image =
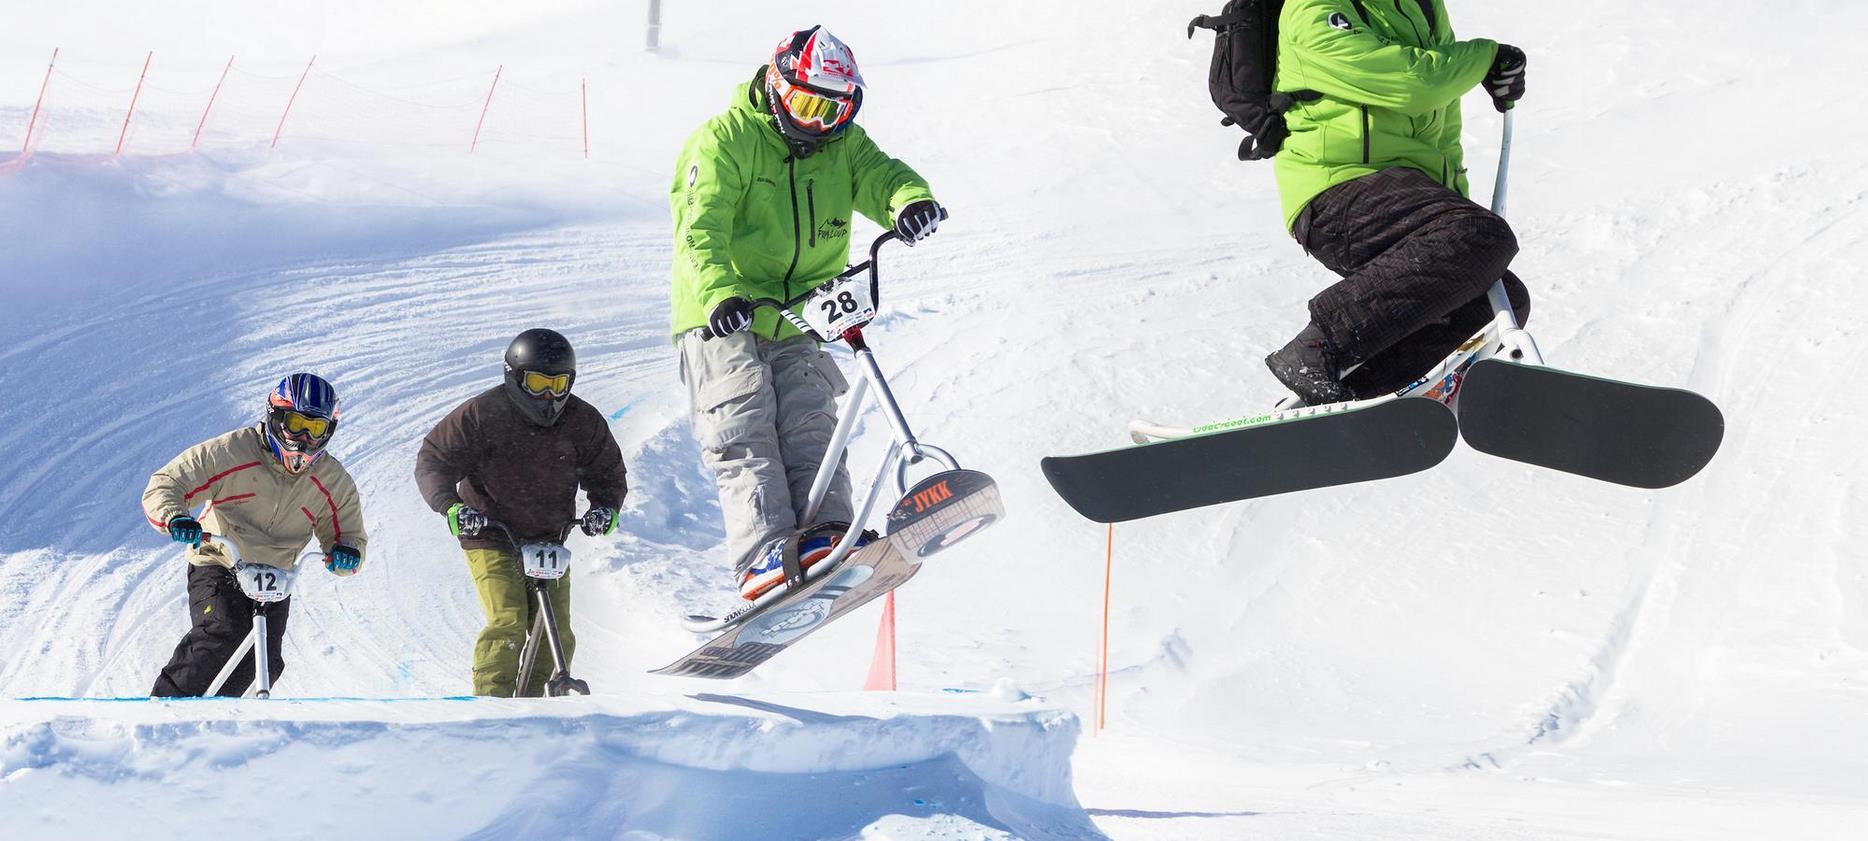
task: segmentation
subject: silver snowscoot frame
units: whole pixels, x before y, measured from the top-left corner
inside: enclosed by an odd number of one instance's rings
[[[1129,423],[1131,439],[1137,444],[1176,439],[1273,422],[1360,409],[1401,398],[1426,397],[1452,405],[1456,402],[1460,380],[1471,366],[1482,359],[1500,357],[1541,366],[1544,361],[1533,337],[1518,324],[1501,278],[1490,287],[1487,295],[1495,314],[1494,319],[1421,377],[1396,392],[1372,398],[1321,405],[1271,410],[1266,413],[1188,428],[1168,426],[1136,418]],[[1513,110],[1503,114],[1503,133],[1491,210],[1502,217],[1505,211],[1507,181],[1513,133]]]
[[[269,699],[271,687],[269,648],[266,644],[270,606],[289,598],[297,574],[295,570],[289,570],[270,565],[245,562],[236,556],[232,571],[245,595],[254,603],[250,630],[217,674],[203,695],[215,696],[250,650],[253,654],[255,673],[254,683],[248,688],[257,699]],[[204,544],[213,542],[213,535],[204,531],[200,540]],[[319,554],[313,551],[300,556],[300,563]],[[232,543],[221,541],[232,553]]]
[[[946,450],[920,441],[913,433],[860,330],[875,316],[874,306],[879,300],[879,251],[884,244],[901,238],[890,230],[877,237],[870,247],[868,261],[851,266],[820,286],[787,302],[766,298],[752,302],[755,308],[771,308],[799,331],[824,343],[844,342],[851,348],[862,376],[852,386],[829,445],[815,475],[809,494],[804,523],[815,520],[852,436],[870,391],[892,432],[892,440],[847,530],[828,556],[809,567],[799,579],[781,585],[722,617],[691,617],[681,623],[685,629],[698,633],[714,633],[735,625],[782,598],[788,592],[831,571],[855,550],[857,541],[849,538],[860,533],[874,512],[887,476],[893,471],[898,499],[909,495],[908,469],[928,458],[949,471],[961,471],[960,463]],[[868,274],[870,305],[867,315],[835,336],[824,336],[793,309],[814,299],[821,304],[826,296],[822,292],[863,274]],[[715,338],[709,329],[703,327],[703,339]]]
[[[580,524],[574,520],[561,526],[555,540],[523,542],[503,523],[491,520],[486,525],[503,533],[518,552],[529,590],[536,604],[532,623],[521,651],[513,697],[523,697],[528,688],[529,680],[542,638],[548,643],[555,666],[544,687],[547,697],[591,694],[587,682],[570,676],[547,583],[567,575],[571,554],[564,544],[572,528]]]

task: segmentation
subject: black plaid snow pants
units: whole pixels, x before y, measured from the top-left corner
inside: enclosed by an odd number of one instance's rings
[[[1315,197],[1294,222],[1293,235],[1306,252],[1342,278],[1309,301],[1311,317],[1337,351],[1341,365],[1362,364],[1343,381],[1359,397],[1372,397],[1404,388],[1485,325],[1493,315],[1486,295],[1492,283],[1502,277],[1520,325],[1529,317],[1529,292],[1506,268],[1519,249],[1514,234],[1503,219],[1416,169],[1396,166],[1332,187]]]
[[[204,695],[215,677],[252,628],[253,601],[246,597],[232,571],[221,565],[190,565],[188,571],[189,612],[192,626],[175,649],[171,660],[161,671],[150,694],[159,697],[198,697]],[[275,686],[283,670],[282,645],[291,599],[270,606],[267,617],[269,672]],[[254,658],[250,651],[216,694],[234,698],[243,694],[255,678]]]

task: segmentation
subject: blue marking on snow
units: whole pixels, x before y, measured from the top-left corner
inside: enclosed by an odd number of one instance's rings
[[[608,419],[613,422],[622,418],[627,412],[644,399],[640,395],[628,401],[620,408],[608,415]]]

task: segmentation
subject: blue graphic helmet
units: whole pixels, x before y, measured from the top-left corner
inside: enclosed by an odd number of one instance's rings
[[[338,423],[339,403],[335,390],[327,380],[310,373],[294,373],[283,378],[268,396],[263,425],[268,447],[276,459],[292,474],[303,473],[320,458]]]

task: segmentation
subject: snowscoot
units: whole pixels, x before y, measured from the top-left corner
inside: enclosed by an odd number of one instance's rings
[[[216,695],[251,649],[254,661],[255,679],[249,690],[256,698],[269,699],[271,690],[270,653],[267,645],[269,612],[270,606],[289,598],[298,572],[271,565],[247,562],[239,558],[231,541],[222,540],[218,542],[234,559],[232,571],[243,593],[254,603],[251,629],[215,677],[203,695],[210,697]],[[300,565],[322,556],[320,552],[310,551],[299,556]],[[203,545],[215,542],[213,534],[202,532],[201,541]]]
[[[542,638],[547,643],[554,661],[554,667],[544,686],[547,697],[591,694],[587,682],[570,677],[549,591],[549,582],[564,577],[568,572],[572,554],[564,544],[572,528],[580,524],[578,520],[561,525],[555,540],[522,541],[507,526],[499,521],[488,521],[487,527],[502,532],[518,551],[528,586],[536,605],[533,621],[521,651],[513,697],[523,697],[528,688],[530,677]]]
[[[873,240],[867,261],[853,265],[813,290],[786,302],[769,298],[753,301],[755,308],[771,308],[802,333],[827,344],[841,342],[850,347],[861,375],[853,384],[826,452],[814,477],[803,522],[814,522],[855,430],[866,401],[872,394],[893,435],[851,523],[826,558],[800,569],[796,535],[784,547],[785,581],[755,600],[722,617],[689,614],[681,625],[691,632],[720,634],[685,657],[652,674],[730,679],[742,675],[824,624],[903,584],[919,570],[921,559],[946,549],[1005,516],[997,483],[984,472],[965,469],[945,449],[920,441],[911,430],[861,330],[876,317],[879,298],[879,253],[883,245],[900,237],[891,230]],[[886,531],[878,540],[860,540],[891,474],[898,500],[886,517]],[[944,469],[910,486],[909,469],[925,460]]]
[[[1724,417],[1711,400],[1690,391],[1607,380],[1546,367],[1534,338],[1518,324],[1502,279],[1487,292],[1495,318],[1427,373],[1391,395],[1312,407],[1287,408],[1192,428],[1179,428],[1136,419],[1128,426],[1134,447],[1041,460],[1044,474],[1061,497],[1088,520],[1112,523],[1238,500],[1407,475],[1434,467],[1449,455],[1458,440],[1490,455],[1626,486],[1653,489],[1669,487],[1693,477],[1711,460],[1723,439]],[[1515,114],[1506,110],[1491,210],[1503,217]]]

